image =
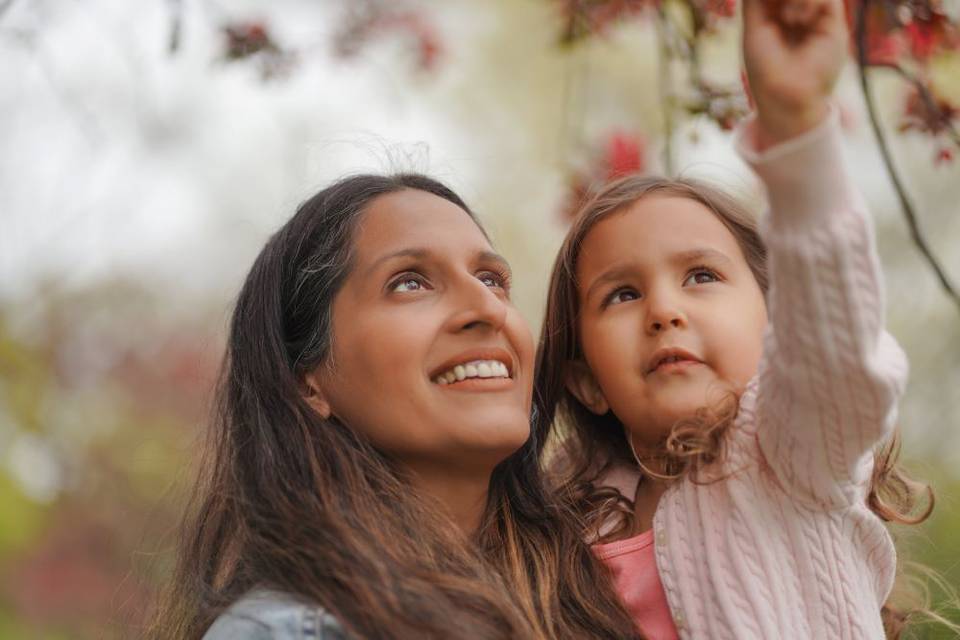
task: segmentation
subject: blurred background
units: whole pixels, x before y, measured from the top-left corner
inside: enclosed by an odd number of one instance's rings
[[[301,201],[335,178],[357,171],[421,170],[450,183],[479,213],[516,272],[515,301],[535,330],[539,328],[549,267],[575,205],[588,187],[630,170],[692,175],[711,179],[759,206],[759,186],[730,150],[729,129],[744,112],[734,0],[591,1],[509,0],[391,1],[253,0],[0,0],[0,638],[134,638],[171,565],[175,528],[190,479],[233,300],[258,249]],[[913,373],[901,414],[905,459],[916,475],[935,484],[936,514],[921,526],[895,530],[909,560],[924,563],[960,587],[960,305],[950,298],[913,242],[874,137],[855,65],[850,64],[838,94],[851,165],[874,213],[887,282],[889,327],[908,352]],[[960,2],[884,1],[867,8],[869,73],[876,116],[927,243],[947,273],[960,280],[960,147],[955,128],[960,102]],[[921,628],[912,637],[947,637]]]

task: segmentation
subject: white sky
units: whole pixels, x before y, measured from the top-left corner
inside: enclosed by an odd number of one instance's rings
[[[283,0],[267,4],[244,0],[224,2],[185,0],[181,50],[173,57],[167,52],[170,24],[169,3],[164,0],[91,0],[80,2],[17,0],[0,21],[0,270],[0,297],[23,297],[42,277],[76,288],[107,276],[128,275],[154,286],[201,291],[236,283],[265,236],[291,214],[295,205],[329,180],[352,171],[410,168],[432,173],[454,185],[484,213],[480,175],[503,174],[485,184],[515,188],[510,179],[536,170],[541,183],[535,207],[549,210],[559,196],[555,167],[531,167],[522,147],[533,138],[492,95],[474,102],[475,122],[460,114],[443,92],[471,70],[471,43],[498,25],[474,3],[452,3],[430,8],[448,47],[446,62],[430,77],[416,76],[407,50],[396,37],[366,48],[355,61],[331,58],[329,40],[345,3]],[[279,41],[298,50],[297,67],[288,78],[262,83],[253,63],[223,64],[218,26],[233,18],[250,19],[264,16]],[[753,184],[722,136],[703,127],[696,146],[678,135],[677,156],[689,172],[709,175],[744,193]],[[850,144],[861,185],[881,217],[894,213],[890,189],[865,125]],[[589,85],[584,100],[596,114],[616,108],[615,101],[590,95]],[[934,187],[946,188],[945,170],[921,171]],[[856,88],[848,81],[841,94],[859,112]],[[915,145],[922,162],[929,165],[926,140]],[[550,221],[550,212],[538,211],[537,222]]]
[[[419,99],[421,92],[403,90],[401,74],[410,72],[409,60],[393,58],[404,49],[386,44],[357,60],[331,60],[327,43],[336,5],[292,1],[271,3],[269,22],[278,39],[301,50],[297,68],[288,78],[263,83],[252,63],[223,64],[212,3],[186,2],[182,46],[175,56],[168,55],[169,13],[164,1],[95,0],[82,3],[18,1],[0,23],[0,282],[0,295],[24,295],[40,277],[51,277],[69,286],[80,286],[108,275],[127,274],[194,288],[215,285],[249,266],[249,259],[225,258],[238,252],[228,241],[248,243],[239,253],[248,253],[291,212],[296,203],[329,180],[354,170],[390,170],[396,163],[427,171],[440,166],[452,137],[443,115]],[[258,16],[233,2],[235,16]]]

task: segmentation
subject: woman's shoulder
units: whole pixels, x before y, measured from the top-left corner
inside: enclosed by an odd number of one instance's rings
[[[202,640],[346,640],[347,636],[336,619],[320,607],[306,603],[287,593],[265,589],[255,589],[246,594],[216,619],[204,636]]]

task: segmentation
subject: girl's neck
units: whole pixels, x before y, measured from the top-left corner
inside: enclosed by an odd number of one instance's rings
[[[630,536],[636,536],[653,528],[653,518],[662,495],[668,486],[667,482],[644,476],[638,484],[634,502],[634,522]]]

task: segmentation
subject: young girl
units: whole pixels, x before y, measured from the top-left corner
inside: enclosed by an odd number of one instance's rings
[[[567,447],[556,459],[563,492],[588,519],[597,555],[606,562],[639,628],[650,638],[877,638],[898,633],[899,620],[880,614],[893,586],[897,562],[885,520],[907,521],[919,490],[894,468],[893,425],[908,371],[904,354],[883,327],[884,300],[871,223],[840,159],[840,129],[828,101],[846,50],[843,4],[839,1],[766,2],[747,0],[744,5],[744,57],[757,111],[737,133],[737,149],[765,183],[771,208],[758,233],[744,209],[715,189],[694,181],[630,177],[605,187],[583,209],[564,242],[554,268],[536,375],[540,427]],[[550,425],[558,412],[565,428]]]
[[[509,270],[461,199],[438,182],[419,175],[373,176],[349,177],[317,193],[267,242],[246,279],[234,311],[218,397],[218,409],[183,539],[171,597],[155,631],[155,637],[218,640],[382,638],[566,639],[635,637],[634,626],[570,516],[546,502],[530,432],[533,344],[529,329],[509,299]]]

